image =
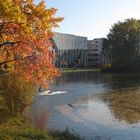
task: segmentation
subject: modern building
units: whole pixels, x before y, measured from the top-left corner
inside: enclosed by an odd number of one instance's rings
[[[87,65],[90,66],[100,66],[103,60],[102,59],[102,52],[103,44],[102,46],[103,42],[103,38],[95,38],[97,39],[89,40],[88,41],[87,57]]]
[[[56,57],[54,64],[55,62],[56,67],[61,68],[67,68],[86,67],[99,67],[105,64],[110,62],[110,55],[108,52],[104,52],[103,49],[103,38],[96,38],[92,40],[87,40],[87,37],[78,36],[69,34],[59,33],[55,33],[55,35],[53,38],[54,41],[56,45],[55,52],[56,56],[55,59]]]
[[[94,66],[98,66],[99,57],[98,50],[97,48],[94,40],[88,40],[88,44],[87,55],[87,64],[89,67],[92,66],[90,67]]]
[[[56,55],[55,65],[60,68],[77,67],[83,67],[87,66],[86,51],[87,53],[87,37],[78,36],[69,34],[59,33],[55,33],[54,40],[56,44],[57,48]]]

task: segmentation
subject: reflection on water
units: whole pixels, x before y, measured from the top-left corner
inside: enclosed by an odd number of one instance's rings
[[[109,108],[114,116],[118,119],[120,120],[118,121],[125,121],[129,123],[135,123],[140,121],[140,87],[136,87],[138,88],[131,88],[121,89],[113,92],[109,92],[109,93],[103,95],[102,98],[104,101],[104,102],[108,104]]]
[[[49,129],[54,129],[65,130],[67,126],[73,131],[78,134],[85,137],[87,139],[100,137],[103,140],[109,139],[114,140],[138,140],[140,136],[140,79],[140,75],[130,74],[107,74],[88,72],[81,72],[77,73],[64,73],[61,78],[55,80],[54,86],[52,88],[55,90],[65,90],[69,92],[66,94],[51,96],[43,96],[35,98],[32,107],[32,115],[37,116],[41,111],[45,111],[50,116],[46,116],[47,119],[46,124]]]

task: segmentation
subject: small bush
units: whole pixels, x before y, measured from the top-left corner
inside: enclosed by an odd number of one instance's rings
[[[0,85],[0,95],[2,98],[4,102],[3,104],[8,110],[11,115],[22,115],[26,112],[28,107],[30,106],[32,99],[33,95],[35,92],[35,86],[30,82],[25,80],[23,76],[21,75],[3,74],[5,75],[1,76]]]

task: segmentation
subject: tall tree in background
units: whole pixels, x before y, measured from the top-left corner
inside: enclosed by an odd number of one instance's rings
[[[138,57],[140,53],[140,21],[135,19],[128,19],[123,22],[119,22],[113,25],[111,29],[109,35],[108,33],[107,39],[105,42],[104,46],[106,46],[108,43],[108,48],[111,49],[112,57],[112,66],[115,67],[126,67],[131,65]]]
[[[52,63],[54,57],[51,51],[51,49],[53,46],[50,41],[53,35],[52,29],[58,26],[58,23],[64,19],[57,17],[56,19],[55,14],[57,10],[53,8],[47,9],[43,0],[37,5],[35,5],[33,0],[0,0],[0,67],[2,71],[7,71],[15,74],[22,73],[27,80],[30,80],[40,85],[47,86],[46,81],[50,81],[52,77],[57,76],[58,72],[55,67]]]

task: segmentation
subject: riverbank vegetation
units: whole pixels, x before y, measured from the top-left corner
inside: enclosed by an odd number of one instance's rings
[[[14,75],[16,74],[10,74],[6,73],[8,74],[1,75],[0,86],[0,94],[2,102],[1,101],[1,106],[5,106],[4,107],[7,111],[7,113],[13,116],[22,116],[27,112],[29,108],[31,103],[32,103],[32,99],[35,93],[36,93],[36,89],[34,83],[31,82],[26,80],[25,79],[22,74]]]
[[[108,34],[106,39],[104,39],[103,44],[103,49],[105,54],[110,54],[111,69],[109,70],[112,72],[127,72],[140,71],[140,27],[140,20],[135,19],[131,18],[132,19],[127,19],[124,21],[119,21],[119,22],[114,24],[110,30],[109,34]]]
[[[63,132],[57,132],[59,131],[52,132],[54,131],[50,132],[41,129],[35,128],[33,128],[27,120],[22,118],[14,118],[10,119],[6,122],[0,125],[0,140],[84,140],[74,134],[72,134],[68,131],[67,130]]]

